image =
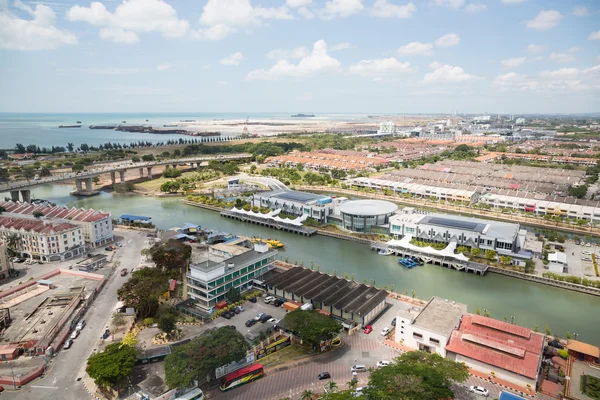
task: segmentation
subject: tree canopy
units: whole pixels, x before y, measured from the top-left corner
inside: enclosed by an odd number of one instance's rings
[[[94,380],[97,385],[103,387],[113,387],[119,384],[125,378],[129,375],[133,368],[137,359],[137,353],[134,347],[120,343],[113,343],[106,346],[103,352],[92,355],[88,360],[86,371],[90,377]]]
[[[322,340],[328,340],[332,339],[338,334],[342,327],[340,324],[331,318],[324,315],[315,310],[313,311],[305,311],[299,309],[286,314],[284,318],[284,325],[286,329],[294,332],[304,341],[313,346],[320,344]]]
[[[242,335],[234,328],[227,326],[206,332],[185,345],[177,347],[174,352],[166,357],[164,366],[167,385],[171,388],[182,388],[191,387],[195,381],[204,379],[208,376],[215,379],[215,368],[245,358],[250,346]]]
[[[119,299],[124,302],[127,306],[136,308],[140,317],[143,318],[154,315],[158,308],[158,297],[168,290],[168,281],[170,274],[159,269],[153,268],[142,268],[134,272],[128,280],[117,292]]]
[[[368,399],[389,400],[434,400],[454,398],[454,394],[451,388],[452,382],[464,382],[468,377],[468,367],[464,364],[445,359],[436,353],[429,353],[421,351],[406,352],[397,358],[388,366],[371,371],[368,388],[364,390]]]
[[[175,239],[171,239],[164,244],[157,244],[151,248],[151,256],[153,261],[157,267],[163,270],[177,270],[183,273],[183,271],[191,257],[192,247]]]

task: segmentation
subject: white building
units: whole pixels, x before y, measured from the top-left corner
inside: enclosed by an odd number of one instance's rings
[[[550,272],[559,273],[564,273],[568,271],[567,266],[567,255],[563,252],[557,252],[553,253],[548,253],[548,260],[549,262],[548,267]]]
[[[384,122],[380,123],[380,126],[377,132],[377,134],[389,134],[394,135],[396,132],[396,127],[395,123],[391,121],[386,121],[388,122]]]
[[[521,117],[519,118],[517,118],[515,122],[517,125],[521,125],[526,123],[526,119]]]
[[[345,198],[333,198],[329,196],[290,190],[278,190],[280,191],[260,192],[253,195],[252,204],[254,206],[268,208],[274,210],[280,209],[284,213],[299,216],[305,215],[322,223],[326,223],[328,217],[332,214],[335,207],[348,200]]]
[[[57,222],[62,221],[81,226],[86,244],[92,248],[101,246],[109,242],[113,241],[113,227],[111,214],[96,210],[79,208],[71,208],[63,206],[55,206],[48,204],[33,204],[8,201],[0,202],[0,206],[5,210],[3,215],[18,218],[26,218],[33,219],[35,214],[41,213],[44,219],[52,220]]]
[[[432,353],[438,353],[441,357],[446,357],[446,352],[445,347],[454,329],[458,328],[462,315],[468,311],[466,305],[447,300],[434,296],[416,316],[412,313],[403,310],[398,313],[396,319],[395,341],[407,347]]]
[[[4,242],[0,241],[0,279],[4,279],[8,277],[8,272],[12,267],[12,262],[9,256],[8,252],[8,248]]]
[[[85,253],[84,241],[82,231],[82,227],[66,222],[51,222],[46,220],[42,220],[23,218],[12,218],[2,215],[0,218],[0,240],[7,243],[10,242],[10,237],[14,235],[18,236],[18,244],[15,250],[19,253],[27,256],[33,259],[38,259],[42,261],[55,261],[68,259]]]

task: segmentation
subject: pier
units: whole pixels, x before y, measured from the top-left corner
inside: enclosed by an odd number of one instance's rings
[[[302,226],[298,226],[292,225],[270,220],[263,219],[249,215],[241,214],[237,213],[227,210],[220,212],[221,216],[238,220],[243,222],[247,222],[284,231],[301,235],[307,236],[311,236],[317,233],[317,229]]]
[[[421,260],[425,263],[434,264],[460,271],[468,272],[483,275],[488,271],[488,265],[469,261],[463,261],[452,258],[453,257],[440,256],[425,254],[415,251],[402,248],[398,246],[391,246],[385,243],[378,242],[371,245],[371,250],[390,250],[394,256],[409,257],[414,257]]]

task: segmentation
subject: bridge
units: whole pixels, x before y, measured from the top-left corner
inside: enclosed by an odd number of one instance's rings
[[[19,194],[24,202],[31,202],[30,190],[34,187],[50,183],[56,183],[64,181],[75,180],[76,190],[71,194],[80,195],[91,195],[99,193],[93,190],[92,178],[104,174],[110,174],[113,186],[117,181],[117,172],[119,175],[119,180],[121,183],[125,182],[125,171],[132,169],[139,169],[139,177],[143,179],[145,170],[148,179],[152,179],[152,168],[156,166],[166,165],[170,165],[174,168],[181,164],[189,164],[192,169],[195,165],[200,168],[201,163],[213,160],[223,162],[250,159],[253,155],[246,153],[237,153],[239,154],[217,155],[202,155],[191,157],[156,161],[128,162],[123,162],[77,172],[69,172],[42,178],[36,180],[8,182],[0,185],[0,191],[10,191],[12,200],[19,201]]]

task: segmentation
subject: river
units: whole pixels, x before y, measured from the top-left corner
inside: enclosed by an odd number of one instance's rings
[[[186,222],[198,223],[205,227],[243,235],[253,235],[278,239],[286,243],[288,248],[280,252],[279,259],[302,262],[307,266],[319,264],[321,272],[335,272],[340,276],[354,274],[357,281],[374,279],[376,286],[390,288],[392,284],[397,292],[415,291],[417,297],[426,299],[434,295],[468,304],[470,312],[487,309],[492,317],[500,319],[515,317],[515,323],[533,328],[536,324],[542,332],[547,326],[553,333],[564,337],[566,332],[577,333],[580,340],[600,346],[600,298],[588,295],[490,273],[483,277],[431,265],[427,265],[410,270],[400,267],[395,257],[379,256],[366,245],[321,236],[305,237],[220,217],[218,213],[181,204],[178,198],[160,199],[151,197],[121,196],[103,192],[98,196],[83,198],[70,196],[71,185],[45,185],[32,190],[35,197],[73,206],[98,209],[112,212],[116,218],[123,213],[151,216],[158,229],[168,229]]]

